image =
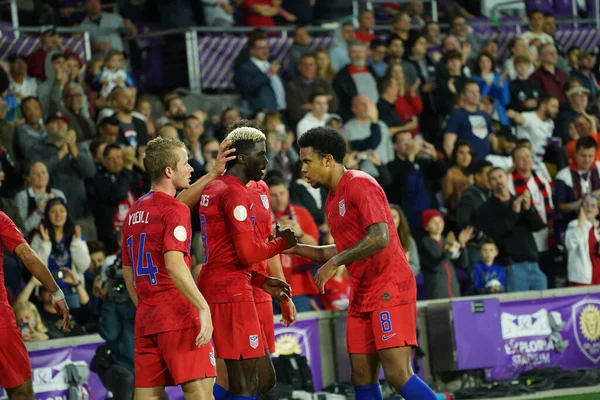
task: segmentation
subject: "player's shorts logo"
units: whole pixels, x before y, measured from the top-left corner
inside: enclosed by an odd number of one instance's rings
[[[259,343],[258,340],[258,335],[251,335],[249,336],[249,340],[250,346],[254,349],[256,349],[257,348]]]
[[[265,209],[269,210],[269,203],[268,196],[264,194],[261,194],[260,197],[263,205]]]
[[[214,352],[210,352],[209,354],[209,358],[211,365],[216,366],[216,360],[214,354]]]
[[[339,205],[339,215],[343,217],[345,214],[346,213],[345,200],[340,200]]]

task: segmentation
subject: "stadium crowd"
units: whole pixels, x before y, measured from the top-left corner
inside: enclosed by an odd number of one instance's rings
[[[71,332],[63,332],[50,296],[35,278],[28,277],[15,258],[4,251],[5,284],[19,323],[28,323],[31,329],[23,334],[27,342],[102,331],[102,318],[117,324],[115,315],[129,305],[119,275],[120,228],[130,206],[150,188],[142,163],[146,143],[154,137],[178,137],[187,144],[194,180],[212,170],[227,125],[243,118],[255,118],[267,136],[269,166],[264,180],[270,188],[273,222],[293,230],[302,244],[332,243],[324,208],[327,190],[311,188],[301,175],[296,140],[311,127],[328,126],[340,129],[348,141],[347,169],[362,169],[376,178],[386,192],[407,258],[419,284],[419,299],[435,299],[505,291],[542,290],[560,286],[600,284],[600,231],[597,215],[600,192],[599,71],[594,55],[576,47],[562,48],[555,38],[555,16],[536,10],[529,10],[530,30],[510,42],[508,59],[499,59],[498,44],[472,35],[464,9],[449,19],[450,30],[445,32],[425,14],[421,1],[385,9],[394,24],[391,32],[374,32],[374,12],[361,10],[356,30],[349,22],[339,25],[332,48],[311,51],[311,35],[304,25],[312,23],[311,1],[247,0],[202,1],[207,26],[232,26],[235,7],[248,27],[272,26],[279,20],[296,24],[286,68],[269,58],[268,33],[256,28],[248,37],[248,47],[235,62],[235,85],[247,108],[228,107],[217,117],[199,109],[189,109],[181,96],[170,92],[163,97],[164,111],[157,115],[150,100],[137,90],[126,56],[124,36],[136,32],[135,24],[123,16],[102,10],[100,0],[85,1],[86,17],[79,23],[90,32],[94,58],[85,63],[77,55],[63,48],[53,25],[40,30],[41,48],[28,55],[15,53],[2,63],[0,74],[0,209],[12,218],[59,281],[74,316]],[[280,256],[298,311],[346,309],[350,283],[341,270],[320,296],[311,276],[317,265],[296,255]],[[201,263],[203,251],[198,216],[192,215],[194,263]],[[51,22],[64,24],[73,10],[56,7]]]

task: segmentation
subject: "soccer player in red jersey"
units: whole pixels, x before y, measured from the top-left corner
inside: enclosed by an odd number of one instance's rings
[[[266,357],[267,349],[255,304],[252,286],[262,287],[272,296],[284,301],[288,300],[288,293],[280,290],[282,281],[275,278],[266,278],[263,273],[253,274],[253,264],[270,259],[298,242],[292,230],[276,230],[276,238],[270,241],[258,240],[254,237],[253,214],[252,208],[260,206],[250,201],[247,185],[251,180],[260,181],[267,165],[265,135],[259,130],[249,127],[240,127],[232,131],[226,138],[236,150],[236,159],[228,163],[225,175],[210,182],[201,197],[199,209],[204,249],[204,264],[198,280],[198,285],[210,305],[215,329],[214,341],[216,357],[225,360],[232,400],[255,399],[259,390],[258,368],[262,363],[260,359]],[[274,384],[274,370],[271,378],[262,378],[263,383]]]
[[[292,253],[324,263],[315,276],[315,282],[322,293],[326,282],[334,275],[338,267],[345,265],[349,273],[352,289],[347,318],[347,343],[352,369],[352,379],[357,399],[382,400],[378,379],[381,363],[387,381],[393,385],[405,399],[436,399],[436,394],[412,371],[410,357],[411,347],[417,345],[416,334],[416,283],[399,240],[384,191],[372,177],[361,171],[347,171],[343,164],[347,143],[340,133],[330,128],[319,127],[309,130],[299,140],[302,170],[308,183],[315,187],[325,185],[329,190],[325,211],[336,244],[327,246],[298,245],[291,249]]]
[[[164,395],[164,386],[181,385],[186,399],[211,399],[213,379],[216,375],[214,353],[210,341],[212,333],[211,313],[207,303],[195,284],[190,272],[191,262],[190,248],[191,234],[191,220],[189,208],[174,197],[177,189],[189,188],[192,169],[188,163],[188,155],[184,144],[176,139],[157,138],[147,144],[144,166],[152,181],[151,191],[139,199],[130,209],[124,221],[122,253],[124,279],[130,295],[137,308],[135,326],[135,397],[139,399],[160,399]]]
[[[0,361],[0,386],[7,391],[9,399],[28,400],[34,400],[34,395],[32,381],[32,370],[26,348],[23,342],[21,332],[18,328],[13,310],[9,303],[4,282],[4,275],[2,263],[2,250],[3,246],[18,257],[35,278],[39,280],[45,289],[52,293],[55,310],[63,317],[62,326],[63,330],[67,331],[70,323],[69,309],[64,298],[64,294],[55,281],[50,272],[27,243],[12,220],[4,213],[0,211]]]

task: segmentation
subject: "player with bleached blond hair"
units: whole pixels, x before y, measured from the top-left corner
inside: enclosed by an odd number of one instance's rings
[[[198,278],[198,287],[205,297],[211,311],[214,329],[213,339],[216,357],[226,362],[231,400],[254,399],[259,394],[258,379],[259,360],[265,357],[266,343],[255,304],[252,286],[260,287],[272,296],[283,301],[290,301],[290,286],[276,278],[269,277],[253,269],[253,265],[271,258],[296,244],[297,240],[291,229],[277,230],[275,239],[266,242],[257,240],[254,234],[255,219],[251,208],[259,205],[251,203],[247,187],[248,182],[261,180],[268,162],[266,155],[266,137],[260,130],[246,125],[232,130],[226,139],[235,150],[235,158],[227,163],[225,174],[209,183],[202,193],[199,204],[199,212],[204,253],[203,267]]]

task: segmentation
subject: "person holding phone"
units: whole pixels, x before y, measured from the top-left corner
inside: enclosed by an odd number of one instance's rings
[[[39,312],[34,304],[29,301],[22,301],[15,304],[13,308],[17,322],[19,328],[23,337],[23,342],[32,342],[45,341],[49,339],[48,333],[48,329],[43,322]]]

